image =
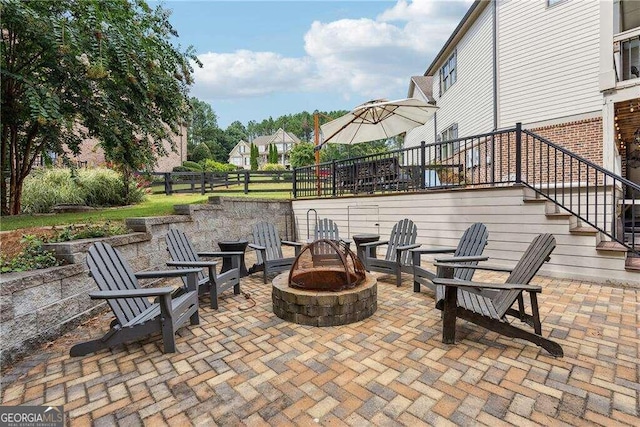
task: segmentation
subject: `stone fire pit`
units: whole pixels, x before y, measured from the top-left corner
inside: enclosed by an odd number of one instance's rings
[[[361,284],[354,288],[340,291],[313,291],[293,288],[288,285],[288,279],[289,273],[283,273],[274,278],[273,282],[272,297],[273,311],[279,317],[285,320],[300,324],[314,326],[337,326],[356,322],[370,317],[377,310],[377,279],[368,272]]]

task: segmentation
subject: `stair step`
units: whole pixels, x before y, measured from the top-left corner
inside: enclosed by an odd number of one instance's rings
[[[625,252],[629,251],[627,247],[617,242],[613,241],[602,241],[597,245],[596,249],[599,251],[621,252]]]
[[[626,261],[625,262],[625,270],[630,271],[640,272],[640,258],[636,257],[627,257]]]
[[[594,235],[598,233],[598,230],[590,226],[578,226],[570,229],[570,233],[580,235]]]
[[[546,199],[542,198],[530,197],[527,196],[523,197],[523,202],[528,203],[538,203],[538,204],[546,202]]]
[[[550,219],[564,219],[572,217],[572,214],[569,213],[565,211],[561,211],[563,212],[555,212],[545,213],[546,217]]]

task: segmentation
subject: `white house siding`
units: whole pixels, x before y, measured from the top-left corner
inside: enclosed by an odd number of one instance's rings
[[[421,141],[424,141],[428,144],[435,142],[434,129],[434,122],[431,118],[425,125],[417,127],[407,132],[404,142],[404,146],[405,148],[417,146],[421,145]]]
[[[457,45],[457,80],[441,97],[439,90],[439,70],[435,72],[433,80],[433,93],[438,108],[436,120],[438,134],[457,122],[459,136],[469,136],[487,132],[493,130],[493,7],[488,5]]]
[[[386,240],[394,224],[403,218],[408,218],[415,222],[418,228],[417,242],[426,247],[456,246],[465,229],[475,222],[484,222],[489,232],[489,241],[484,253],[491,258],[491,264],[513,266],[536,235],[543,233],[552,233],[558,242],[550,261],[542,268],[542,274],[550,276],[602,282],[610,281],[628,283],[633,286],[640,286],[640,274],[624,271],[625,258],[623,253],[609,253],[596,251],[597,237],[572,234],[569,229],[576,224],[570,217],[549,219],[545,214],[545,204],[523,202],[523,190],[519,188],[506,188],[451,191],[435,191],[418,194],[306,200],[294,200],[292,203],[299,241],[307,241],[307,211],[315,208],[319,218],[331,218],[337,223],[342,238],[351,237],[355,234],[373,232],[381,235],[381,239]],[[313,230],[315,217],[311,213],[309,229]]]
[[[599,90],[599,2],[595,0],[577,1],[569,0],[548,8],[545,0],[531,1],[498,1],[498,89],[499,109],[498,128],[512,127],[518,121],[525,124],[602,110],[602,96]]]

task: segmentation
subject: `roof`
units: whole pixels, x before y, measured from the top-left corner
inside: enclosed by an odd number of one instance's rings
[[[407,97],[412,97],[414,88],[417,88],[423,95],[426,101],[431,104],[435,104],[435,100],[432,95],[433,85],[432,87],[433,76],[412,76],[411,79],[408,93]]]
[[[295,135],[289,132],[285,132],[282,128],[279,128],[274,135],[261,136],[257,137],[253,140],[253,144],[258,146],[263,145],[267,145],[273,143],[281,143],[283,142],[296,144],[300,142],[299,138]]]
[[[435,73],[449,56],[457,44],[474,22],[483,10],[490,4],[492,0],[475,0],[471,6],[442,48],[436,56],[424,74],[424,76],[433,76]]]

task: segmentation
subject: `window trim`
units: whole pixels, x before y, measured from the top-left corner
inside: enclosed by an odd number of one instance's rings
[[[547,9],[552,8],[568,1],[569,0],[546,0],[546,7]]]
[[[457,47],[449,57],[439,69],[439,91],[441,96],[454,85],[457,81],[457,72],[458,68],[457,63]],[[444,83],[447,78],[453,80],[446,88]],[[445,70],[445,66],[447,69],[447,77],[444,76]],[[453,62],[453,69],[451,66]]]

